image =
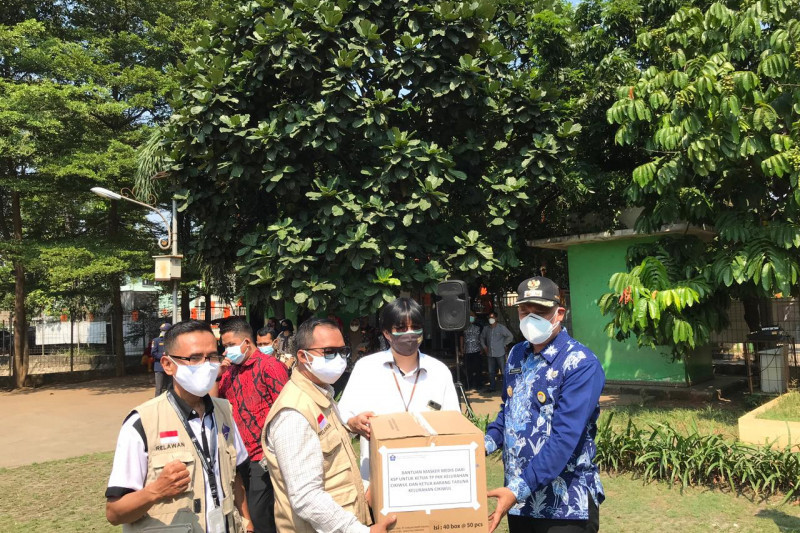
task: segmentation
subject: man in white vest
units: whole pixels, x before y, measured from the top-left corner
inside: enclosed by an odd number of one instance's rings
[[[332,386],[345,370],[350,351],[336,322],[328,319],[312,318],[303,323],[296,334],[297,364],[291,377],[270,409],[262,435],[262,447],[275,491],[275,523],[280,533],[369,533],[385,532],[396,520],[396,515],[389,515],[370,528],[371,520],[357,460],[351,444],[351,436],[343,424],[333,397]]]
[[[165,373],[173,378],[173,385],[167,392],[135,408],[127,417],[120,432],[106,495],[106,517],[114,525],[122,524],[124,532],[240,533],[252,530],[246,504],[244,487],[238,467],[248,465],[248,454],[232,417],[230,402],[207,395],[215,382],[222,356],[218,353],[216,339],[209,325],[203,322],[188,320],[174,325],[165,335],[165,353],[161,361]]]

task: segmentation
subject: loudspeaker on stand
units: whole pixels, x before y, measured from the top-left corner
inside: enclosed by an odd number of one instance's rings
[[[467,326],[469,314],[469,297],[466,282],[459,280],[448,280],[439,283],[437,289],[439,299],[436,305],[438,322],[440,327],[443,331],[461,331]]]

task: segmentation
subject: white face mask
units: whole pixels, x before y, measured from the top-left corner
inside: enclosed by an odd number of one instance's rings
[[[316,356],[307,351],[303,350],[306,355],[311,357],[311,364],[304,363],[310,372],[322,382],[328,384],[333,384],[339,379],[346,369],[347,365],[347,360],[339,355],[328,361],[324,356]]]
[[[494,318],[489,318],[489,320],[488,321],[490,325],[492,325],[496,323],[496,319]]]
[[[211,363],[207,361],[199,365],[179,365],[171,357],[170,359],[177,368],[174,378],[181,387],[189,393],[199,397],[205,396],[212,388],[216,381],[218,370],[220,365],[215,363]]]
[[[548,340],[556,325],[551,323],[549,320],[538,315],[530,313],[520,321],[520,330],[524,337],[532,344],[536,345],[541,344]]]
[[[350,329],[352,332],[356,332],[359,331],[360,327],[359,324],[352,324],[351,326],[350,324]]]

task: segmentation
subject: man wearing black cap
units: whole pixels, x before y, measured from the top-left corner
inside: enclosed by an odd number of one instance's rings
[[[501,408],[496,420],[487,429],[485,444],[488,453],[503,449],[506,486],[490,491],[487,496],[498,498],[496,509],[490,517],[490,532],[496,528],[503,516],[508,513],[509,532],[556,532],[562,533],[595,532],[599,530],[599,506],[605,497],[594,460],[596,424],[599,413],[599,399],[605,380],[603,369],[594,353],[571,337],[561,324],[566,311],[561,302],[558,285],[546,277],[532,277],[519,284],[517,302],[521,331],[526,340],[512,347],[504,373],[506,388],[503,392]]]

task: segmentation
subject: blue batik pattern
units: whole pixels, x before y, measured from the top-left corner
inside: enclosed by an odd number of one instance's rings
[[[605,379],[601,365],[594,354],[562,330],[540,353],[534,355],[528,342],[519,343],[511,350],[504,373],[506,388],[503,393],[503,403],[496,421],[489,425],[485,441],[488,454],[502,447],[506,486],[516,495],[517,502],[508,513],[536,518],[588,520],[588,504],[590,496],[598,506],[605,497],[594,460],[595,452],[596,421],[599,414],[599,398]]]

